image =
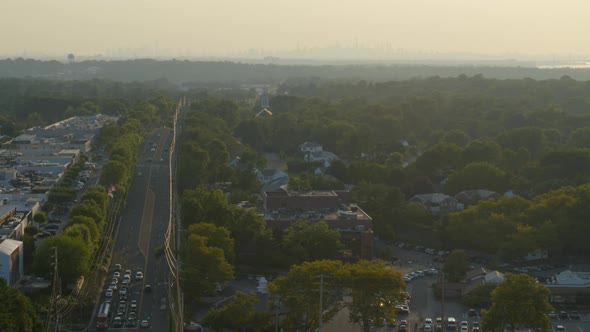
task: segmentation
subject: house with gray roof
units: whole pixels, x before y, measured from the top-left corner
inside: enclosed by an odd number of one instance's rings
[[[412,202],[416,202],[422,204],[424,208],[433,214],[443,214],[458,211],[463,209],[465,206],[453,197],[445,194],[439,193],[430,193],[428,194],[422,194],[416,195],[409,200]]]

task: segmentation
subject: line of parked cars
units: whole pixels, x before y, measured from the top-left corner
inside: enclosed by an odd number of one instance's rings
[[[431,269],[421,270],[410,272],[403,275],[403,279],[406,283],[416,279],[421,278],[427,276],[432,276],[440,274],[438,273],[440,272],[436,269],[432,268]]]

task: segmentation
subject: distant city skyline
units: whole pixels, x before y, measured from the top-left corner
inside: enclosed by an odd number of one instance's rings
[[[357,0],[127,0],[78,1],[74,0],[3,0],[0,9],[7,14],[0,22],[0,56],[12,56],[60,58],[71,52],[79,57],[130,58],[217,57],[242,58],[271,56],[284,57],[347,59],[391,60],[407,57],[452,59],[454,55],[459,58],[535,60],[586,61],[590,53],[590,43],[586,42],[590,24],[586,14],[590,11],[590,2],[581,0],[566,0],[559,2],[544,0],[495,1],[447,0],[368,0],[361,2]]]

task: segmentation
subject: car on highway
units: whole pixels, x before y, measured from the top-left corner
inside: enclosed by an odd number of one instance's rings
[[[128,327],[135,327],[136,325],[136,320],[131,318],[128,318],[126,325]]]
[[[124,316],[125,314],[125,306],[119,306],[117,312],[118,315]]]
[[[113,321],[113,325],[111,325],[115,328],[119,328],[123,327],[123,321],[122,317],[118,316],[116,317],[115,317]]]
[[[572,319],[576,320],[580,320],[581,318],[578,312],[579,311],[572,311],[569,313],[569,317]]]
[[[557,325],[555,331],[558,332],[565,332],[567,331],[563,325]]]
[[[562,319],[568,319],[569,317],[568,313],[566,312],[568,311],[560,311],[558,315],[559,318]]]
[[[398,328],[398,331],[403,332],[409,331],[408,330],[407,324],[407,320],[401,320]]]
[[[119,295],[122,296],[126,296],[127,294],[127,287],[124,287],[123,285],[119,291]]]
[[[152,291],[151,286],[152,285],[147,284],[146,286],[145,284],[144,292],[149,293]]]
[[[132,300],[131,302],[130,311],[133,312],[137,312],[137,302],[136,300]]]
[[[396,305],[395,307],[396,311],[400,313],[401,314],[409,314],[410,310],[408,306],[406,305]]]
[[[137,318],[137,313],[135,312],[130,312],[128,316],[128,318],[130,318],[136,320]]]
[[[149,328],[149,322],[146,320],[142,320],[140,324],[140,327],[143,328]]]
[[[141,271],[137,271],[135,276],[135,280],[142,280],[143,278],[143,273]]]
[[[113,289],[111,290],[116,291],[118,288],[116,283],[112,283],[109,285],[109,289]]]
[[[113,278],[117,278],[117,279],[121,277],[119,276],[121,276],[119,271],[115,271],[113,274]]]
[[[114,267],[114,271],[116,272],[120,272],[122,268],[121,264],[115,264]]]
[[[105,293],[105,297],[110,298],[113,296],[113,291],[114,293],[113,289],[109,288],[110,289],[107,289]]]
[[[122,283],[123,286],[126,286],[130,285],[131,281],[131,278],[127,275],[126,274],[123,278]]]
[[[113,276],[111,283],[118,284],[119,282],[118,278],[114,277]]]
[[[476,321],[472,323],[472,330],[470,331],[475,332],[480,332],[480,327],[479,322]]]
[[[157,150],[155,148],[151,148],[150,150],[151,152],[155,152]]]

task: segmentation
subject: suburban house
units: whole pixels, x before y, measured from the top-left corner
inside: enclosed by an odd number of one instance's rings
[[[410,199],[411,202],[421,203],[425,209],[429,211],[433,214],[441,214],[448,213],[461,210],[464,208],[464,205],[454,198],[450,196],[440,193],[431,193],[429,194],[420,194],[415,196]]]
[[[267,225],[277,236],[281,236],[283,230],[287,228],[296,221],[326,222],[329,228],[340,232],[342,241],[346,248],[345,257],[369,259],[373,258],[373,241],[372,218],[368,215],[357,205],[351,202],[351,192],[347,190],[335,190],[296,192],[281,188],[277,190],[264,192],[264,215]]]
[[[281,170],[277,170],[272,168],[267,168],[259,169],[255,169],[256,176],[258,180],[262,185],[262,192],[275,190],[289,183],[289,177],[287,173]]]
[[[468,190],[462,191],[455,195],[454,198],[465,205],[478,203],[476,201],[482,200],[493,199],[497,199],[501,197],[501,195],[493,191],[483,189],[481,190]]]
[[[488,271],[484,268],[478,268],[466,272],[463,280],[459,282],[445,282],[444,289],[446,298],[460,298],[468,294],[481,285],[486,284],[496,284],[501,283],[504,279],[503,273],[496,271]]]
[[[323,146],[320,144],[316,142],[306,142],[300,145],[299,144],[300,151],[305,154],[313,152],[322,152],[323,150]]]
[[[262,110],[258,112],[255,116],[255,118],[264,117],[270,117],[274,114],[271,111],[266,108],[263,108]]]
[[[338,159],[338,156],[332,152],[323,150],[323,146],[316,142],[305,142],[299,146],[300,150],[304,155],[304,160],[308,162],[322,162],[323,167],[329,167],[331,162]]]

